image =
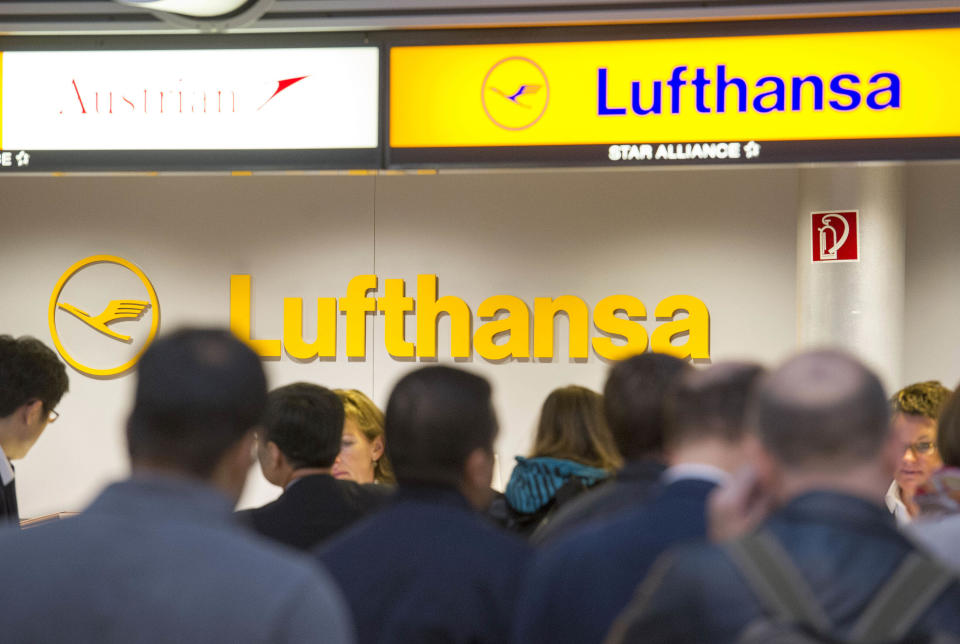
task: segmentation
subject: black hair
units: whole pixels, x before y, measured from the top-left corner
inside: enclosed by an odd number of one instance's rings
[[[695,369],[682,375],[668,398],[665,442],[671,446],[707,438],[715,438],[735,443],[745,436],[747,406],[753,389],[763,372],[761,365],[750,363],[728,362],[701,369]]]
[[[264,440],[274,442],[293,468],[305,467],[326,468],[332,466],[340,450],[344,423],[344,407],[338,395],[325,387],[309,383],[299,382],[274,389],[268,394],[266,408],[263,418]]]
[[[491,403],[491,387],[485,379],[458,369],[442,366],[430,366],[411,372],[399,381],[390,396],[385,415],[386,449],[399,483],[422,483],[456,487],[461,481],[468,456],[478,447],[491,452],[497,431],[497,422]]]
[[[26,336],[15,339],[8,335],[0,335],[0,419],[9,416],[24,404],[36,399],[41,400],[46,411],[54,409],[68,389],[68,379],[64,365],[52,350],[35,338]]]
[[[658,455],[663,450],[666,396],[678,377],[690,367],[686,362],[665,354],[645,353],[627,359],[617,363],[611,368],[604,389],[604,411],[608,425],[618,449],[626,461]]]
[[[156,340],[147,350],[139,362],[134,407],[127,425],[128,448],[132,459],[171,467],[205,479],[209,477],[225,453],[260,422],[266,402],[266,381],[259,358],[250,348],[227,331],[218,329],[183,329]]]

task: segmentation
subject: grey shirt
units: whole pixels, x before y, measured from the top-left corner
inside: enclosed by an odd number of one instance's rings
[[[108,486],[82,515],[26,531],[0,530],[0,630],[4,642],[87,642],[127,644],[137,642],[260,643],[311,642],[344,643],[353,641],[353,631],[345,601],[325,570],[306,559],[247,533],[233,523],[231,504],[222,494],[207,486],[172,477],[135,478]]]
[[[960,573],[960,534],[960,515],[953,515],[940,518],[917,521],[904,528],[908,535],[923,546],[932,554],[959,573]]]

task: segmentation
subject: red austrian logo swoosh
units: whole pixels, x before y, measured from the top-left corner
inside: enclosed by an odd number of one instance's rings
[[[268,103],[281,92],[285,90],[294,84],[308,77],[309,76],[302,76],[300,77],[285,79],[277,81],[278,85],[276,90],[258,109],[258,111],[264,107]]]

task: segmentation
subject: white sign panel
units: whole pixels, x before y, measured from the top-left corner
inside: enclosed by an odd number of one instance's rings
[[[133,51],[4,52],[2,56],[2,147],[6,149],[52,150],[357,149],[378,146],[378,49],[373,47],[348,48]]]

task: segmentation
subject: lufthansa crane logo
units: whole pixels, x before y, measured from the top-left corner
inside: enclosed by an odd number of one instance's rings
[[[525,130],[539,121],[545,112],[549,101],[549,85],[546,75],[540,66],[531,59],[523,57],[508,57],[499,61],[490,68],[483,81],[481,99],[484,110],[488,118],[497,126],[507,130]]]
[[[60,277],[51,296],[48,315],[51,335],[55,345],[65,361],[80,372],[97,377],[119,376],[134,366],[156,335],[159,325],[159,303],[153,286],[140,268],[123,258],[107,255],[96,255],[77,262]]]

